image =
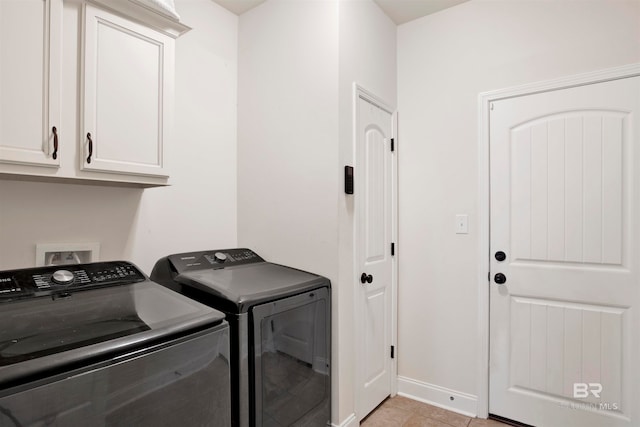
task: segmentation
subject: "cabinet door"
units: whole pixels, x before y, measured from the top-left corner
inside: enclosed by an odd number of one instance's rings
[[[62,0],[0,0],[0,162],[41,166],[56,167],[61,163],[55,146],[61,136],[60,123],[60,83],[62,8]]]
[[[169,137],[170,108],[172,104],[173,58],[174,40],[164,34],[87,3],[84,10],[83,89],[82,131],[80,145],[81,170],[125,174],[167,177],[164,162],[164,146]]]

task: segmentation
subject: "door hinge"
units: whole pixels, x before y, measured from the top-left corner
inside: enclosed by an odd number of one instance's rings
[[[394,138],[391,138],[390,143],[391,150],[392,152],[396,150],[395,149]]]
[[[390,354],[392,359],[396,356],[395,355],[394,353],[395,353],[394,349],[395,351],[395,347],[393,346],[391,346],[391,350]]]
[[[391,243],[391,255],[394,256],[395,256],[395,243]]]

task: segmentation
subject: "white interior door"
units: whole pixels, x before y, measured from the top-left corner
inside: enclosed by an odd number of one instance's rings
[[[538,426],[565,427],[640,426],[640,315],[639,269],[640,265],[640,76],[494,101],[490,113],[491,257],[490,311],[490,413]],[[500,250],[506,255],[503,261],[494,255]],[[506,282],[499,284],[496,274],[503,274]]]
[[[357,103],[355,187],[356,209],[356,244],[358,276],[356,280],[357,292],[358,317],[356,361],[358,373],[358,418],[362,419],[387,397],[391,394],[392,378],[391,347],[393,259],[391,253],[394,196],[393,192],[394,154],[391,150],[392,126],[392,113],[359,96]]]

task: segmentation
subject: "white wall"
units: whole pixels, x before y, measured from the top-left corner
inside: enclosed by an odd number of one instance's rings
[[[19,268],[35,265],[35,243],[84,242],[101,242],[101,259],[127,259],[136,263],[148,274],[158,257],[175,252],[236,245],[236,147],[237,17],[209,0],[175,0],[183,22],[194,28],[176,41],[175,128],[175,144],[167,154],[171,169],[171,186],[144,190],[128,188],[30,182],[0,181],[0,269]],[[76,142],[78,85],[77,80],[78,42],[76,34],[80,12],[79,0],[66,0],[64,6],[64,41],[63,106],[62,129],[66,141]]]
[[[456,407],[458,401],[449,401],[447,389],[468,394],[471,400],[477,394],[478,308],[478,173],[477,96],[481,92],[640,61],[640,3],[636,1],[550,1],[475,0],[400,26],[398,32],[398,58],[400,221],[399,375],[419,382],[413,393],[423,398],[440,399],[439,403]],[[454,215],[461,213],[470,214],[470,235],[454,235]],[[406,385],[401,377],[400,390]]]
[[[270,0],[240,16],[239,25],[238,148],[238,240],[240,245],[250,247],[269,260],[311,270],[335,280],[337,268],[335,253],[337,245],[336,213],[338,179],[337,172],[337,72],[337,4],[332,1],[304,1]]]

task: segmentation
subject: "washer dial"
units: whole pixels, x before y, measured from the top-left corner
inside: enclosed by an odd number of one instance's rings
[[[214,255],[215,260],[220,263],[224,263],[227,259],[227,255],[224,253],[220,252],[216,252]]]
[[[74,280],[74,274],[71,272],[67,270],[58,270],[53,273],[53,274],[51,278],[52,280],[55,284],[64,285],[70,285]]]

